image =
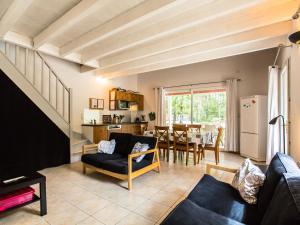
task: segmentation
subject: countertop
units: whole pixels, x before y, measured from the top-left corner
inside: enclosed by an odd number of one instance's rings
[[[106,123],[90,124],[82,124],[82,126],[94,126],[92,127],[97,126],[101,126],[116,125],[123,125],[124,123],[124,125],[128,124],[126,125],[131,124],[145,124],[149,122],[145,121],[143,122],[130,122],[114,123]]]

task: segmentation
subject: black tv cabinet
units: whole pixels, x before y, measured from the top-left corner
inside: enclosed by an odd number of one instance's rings
[[[46,190],[46,177],[41,174],[37,172],[34,173],[22,179],[16,180],[18,181],[8,183],[0,182],[0,195],[15,191],[19,189],[27,187],[35,184],[39,184],[40,194],[40,196],[34,195],[34,196],[33,200],[17,206],[11,208],[5,211],[1,212],[2,213],[30,204],[37,201],[40,201],[40,215],[43,216],[47,214]]]

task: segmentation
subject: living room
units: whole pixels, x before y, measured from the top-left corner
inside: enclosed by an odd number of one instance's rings
[[[0,100],[2,104],[0,115],[3,128],[0,164],[0,224],[188,224],[254,224],[269,225],[300,224],[300,203],[298,199],[300,180],[300,143],[297,132],[300,127],[299,62],[300,0],[219,1],[177,0],[131,0],[119,1],[77,0],[51,1],[29,0],[2,0],[0,4]]]

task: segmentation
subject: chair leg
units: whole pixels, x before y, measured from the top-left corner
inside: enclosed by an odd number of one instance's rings
[[[169,160],[170,150],[168,146],[167,153],[167,162],[169,162]]]
[[[86,174],[86,166],[84,165],[82,166],[83,172],[83,174]]]
[[[128,190],[132,190],[132,179],[130,178],[128,178]]]
[[[173,150],[173,155],[174,153],[173,159],[174,163],[176,163],[177,155],[175,147]]]
[[[195,147],[193,153],[194,165],[198,164],[197,163],[197,158],[196,160],[197,155],[197,151]]]
[[[160,173],[160,159],[158,153],[159,152],[155,152],[156,161],[158,162],[157,172]]]
[[[188,149],[186,152],[186,165],[188,165],[189,153]]]
[[[217,158],[219,164],[220,162],[220,153],[221,152],[217,151]]]
[[[215,158],[216,166],[218,163],[218,158],[217,151],[215,151]]]

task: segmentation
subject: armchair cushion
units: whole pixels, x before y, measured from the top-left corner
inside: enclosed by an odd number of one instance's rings
[[[241,225],[243,224],[239,222],[225,217],[214,212],[199,206],[187,199],[186,199],[179,204],[168,216],[161,224],[162,225],[171,225],[175,224],[186,225],[195,225],[193,224],[202,225],[225,225],[223,224],[230,225]]]
[[[115,154],[98,153],[95,153],[91,154],[86,154],[82,155],[81,160],[83,162],[91,165],[97,167],[102,168],[102,163],[105,161],[110,160],[114,160],[123,158],[124,156],[120,154],[114,153]]]
[[[257,208],[255,205],[251,205],[245,202],[240,196],[239,192],[231,186],[232,185],[217,180],[211,176],[205,174],[203,177],[190,194],[189,193],[188,199],[192,201],[199,206],[205,208],[223,216],[233,219],[242,223],[253,224],[258,224],[256,220],[257,216]]]
[[[261,225],[285,225],[300,224],[300,178],[299,174],[284,174],[276,188],[274,195],[266,212],[263,218]]]
[[[157,146],[156,145],[157,138],[153,137],[143,136],[139,136],[133,135],[130,140],[128,149],[129,149],[130,152],[128,153],[130,154],[135,144],[138,142],[149,145],[149,149],[153,149]],[[148,160],[152,162],[154,155],[154,153],[149,154],[145,155],[144,159]]]
[[[126,158],[120,158],[122,159],[112,160],[107,160],[101,163],[101,168],[109,171],[121,174],[128,174],[128,159]],[[137,162],[134,160],[132,160],[132,170],[133,172],[137,170],[141,169],[151,164],[153,162],[145,159],[144,158],[141,162]]]
[[[260,189],[258,196],[258,209],[261,216],[265,213],[274,193],[276,187],[282,177],[284,173],[288,172],[289,173],[300,173],[299,167],[297,165],[291,157],[287,155],[279,153],[277,153],[272,159],[266,173],[266,178],[264,184]]]
[[[132,136],[132,134],[126,133],[114,133],[114,132],[110,134],[109,140],[115,139],[116,143],[115,149],[114,153],[118,153],[123,155],[126,156],[131,153],[132,148],[129,148],[129,144]]]

